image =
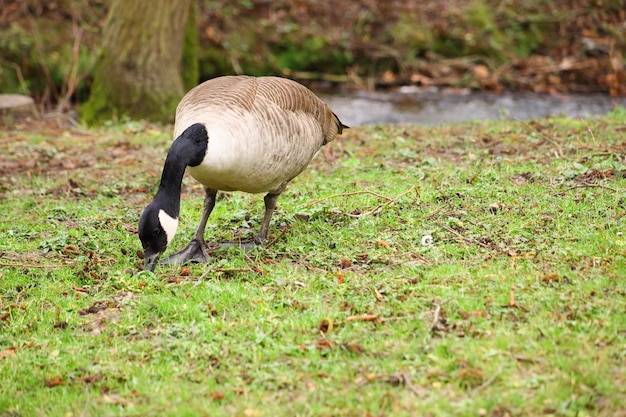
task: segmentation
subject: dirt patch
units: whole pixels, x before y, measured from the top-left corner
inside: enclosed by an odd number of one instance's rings
[[[117,294],[108,300],[103,300],[95,301],[90,307],[79,310],[79,315],[85,317],[83,328],[90,333],[95,334],[100,334],[107,327],[108,323],[120,321],[120,312],[123,311],[126,305],[137,297],[136,293],[128,292],[122,292]]]

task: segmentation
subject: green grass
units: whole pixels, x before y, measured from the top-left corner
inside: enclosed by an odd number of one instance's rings
[[[554,118],[523,122],[510,120],[434,127],[378,126],[351,129],[329,146],[280,198],[268,246],[245,253],[235,248],[213,252],[212,264],[157,268],[156,274],[141,271],[136,225],[139,215],[154,193],[172,130],[135,122],[93,130],[20,129],[4,132],[0,138],[0,230],[0,416],[188,416],[207,415],[268,416],[623,416],[626,408],[626,129],[626,111],[620,108],[606,116],[584,120]],[[206,232],[210,242],[255,234],[262,216],[262,197],[234,193],[219,200]],[[185,179],[180,229],[170,251],[186,245],[199,221],[203,190],[190,178]]]

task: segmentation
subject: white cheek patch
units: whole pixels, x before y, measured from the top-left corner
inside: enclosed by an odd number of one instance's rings
[[[158,216],[161,226],[165,232],[167,237],[167,244],[169,245],[173,239],[175,235],[177,229],[178,223],[178,219],[172,217],[163,210],[161,209]]]

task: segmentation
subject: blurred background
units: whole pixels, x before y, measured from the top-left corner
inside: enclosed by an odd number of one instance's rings
[[[337,105],[356,109],[361,113],[367,111],[367,100],[393,104],[388,113],[401,114],[403,106],[412,114],[440,95],[481,97],[472,93],[485,93],[506,99],[496,104],[495,110],[508,112],[505,100],[521,101],[525,93],[549,94],[553,97],[582,94],[616,103],[626,94],[626,0],[569,0],[554,2],[539,0],[449,0],[445,1],[375,0],[334,1],[330,0],[173,0],[124,2],[119,0],[0,0],[0,92],[25,94],[33,98],[40,112],[54,110],[65,113],[77,108],[88,123],[122,115],[165,121],[184,92],[203,80],[226,74],[276,75],[285,76],[305,83]],[[168,101],[162,114],[148,105],[149,97],[141,99],[149,111],[133,113],[139,102],[131,100],[129,105],[108,96],[94,106],[94,97],[104,85],[111,87],[108,94],[123,93],[129,90],[115,80],[134,72],[132,87],[151,77],[148,88],[156,91],[154,80],[180,77],[182,81],[170,88],[175,99]],[[408,120],[382,116],[373,122]],[[175,67],[177,74],[161,72],[162,67]],[[352,121],[357,124],[371,122],[368,118]],[[148,51],[152,51],[158,57],[152,62]],[[133,11],[130,4],[137,4],[141,12]],[[131,22],[124,31],[122,21]],[[430,109],[432,118],[440,112]],[[114,65],[123,66],[121,74]],[[172,40],[173,46],[161,46]]]

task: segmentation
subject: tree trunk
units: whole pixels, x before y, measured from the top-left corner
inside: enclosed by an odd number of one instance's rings
[[[185,29],[188,18],[192,0],[161,0],[157,2],[150,0],[112,0],[103,32],[102,51],[95,72],[89,100],[82,106],[81,115],[86,123],[99,123],[112,118],[127,117],[134,119],[144,119],[161,122],[172,122],[176,105],[184,93],[181,72],[181,64]]]

